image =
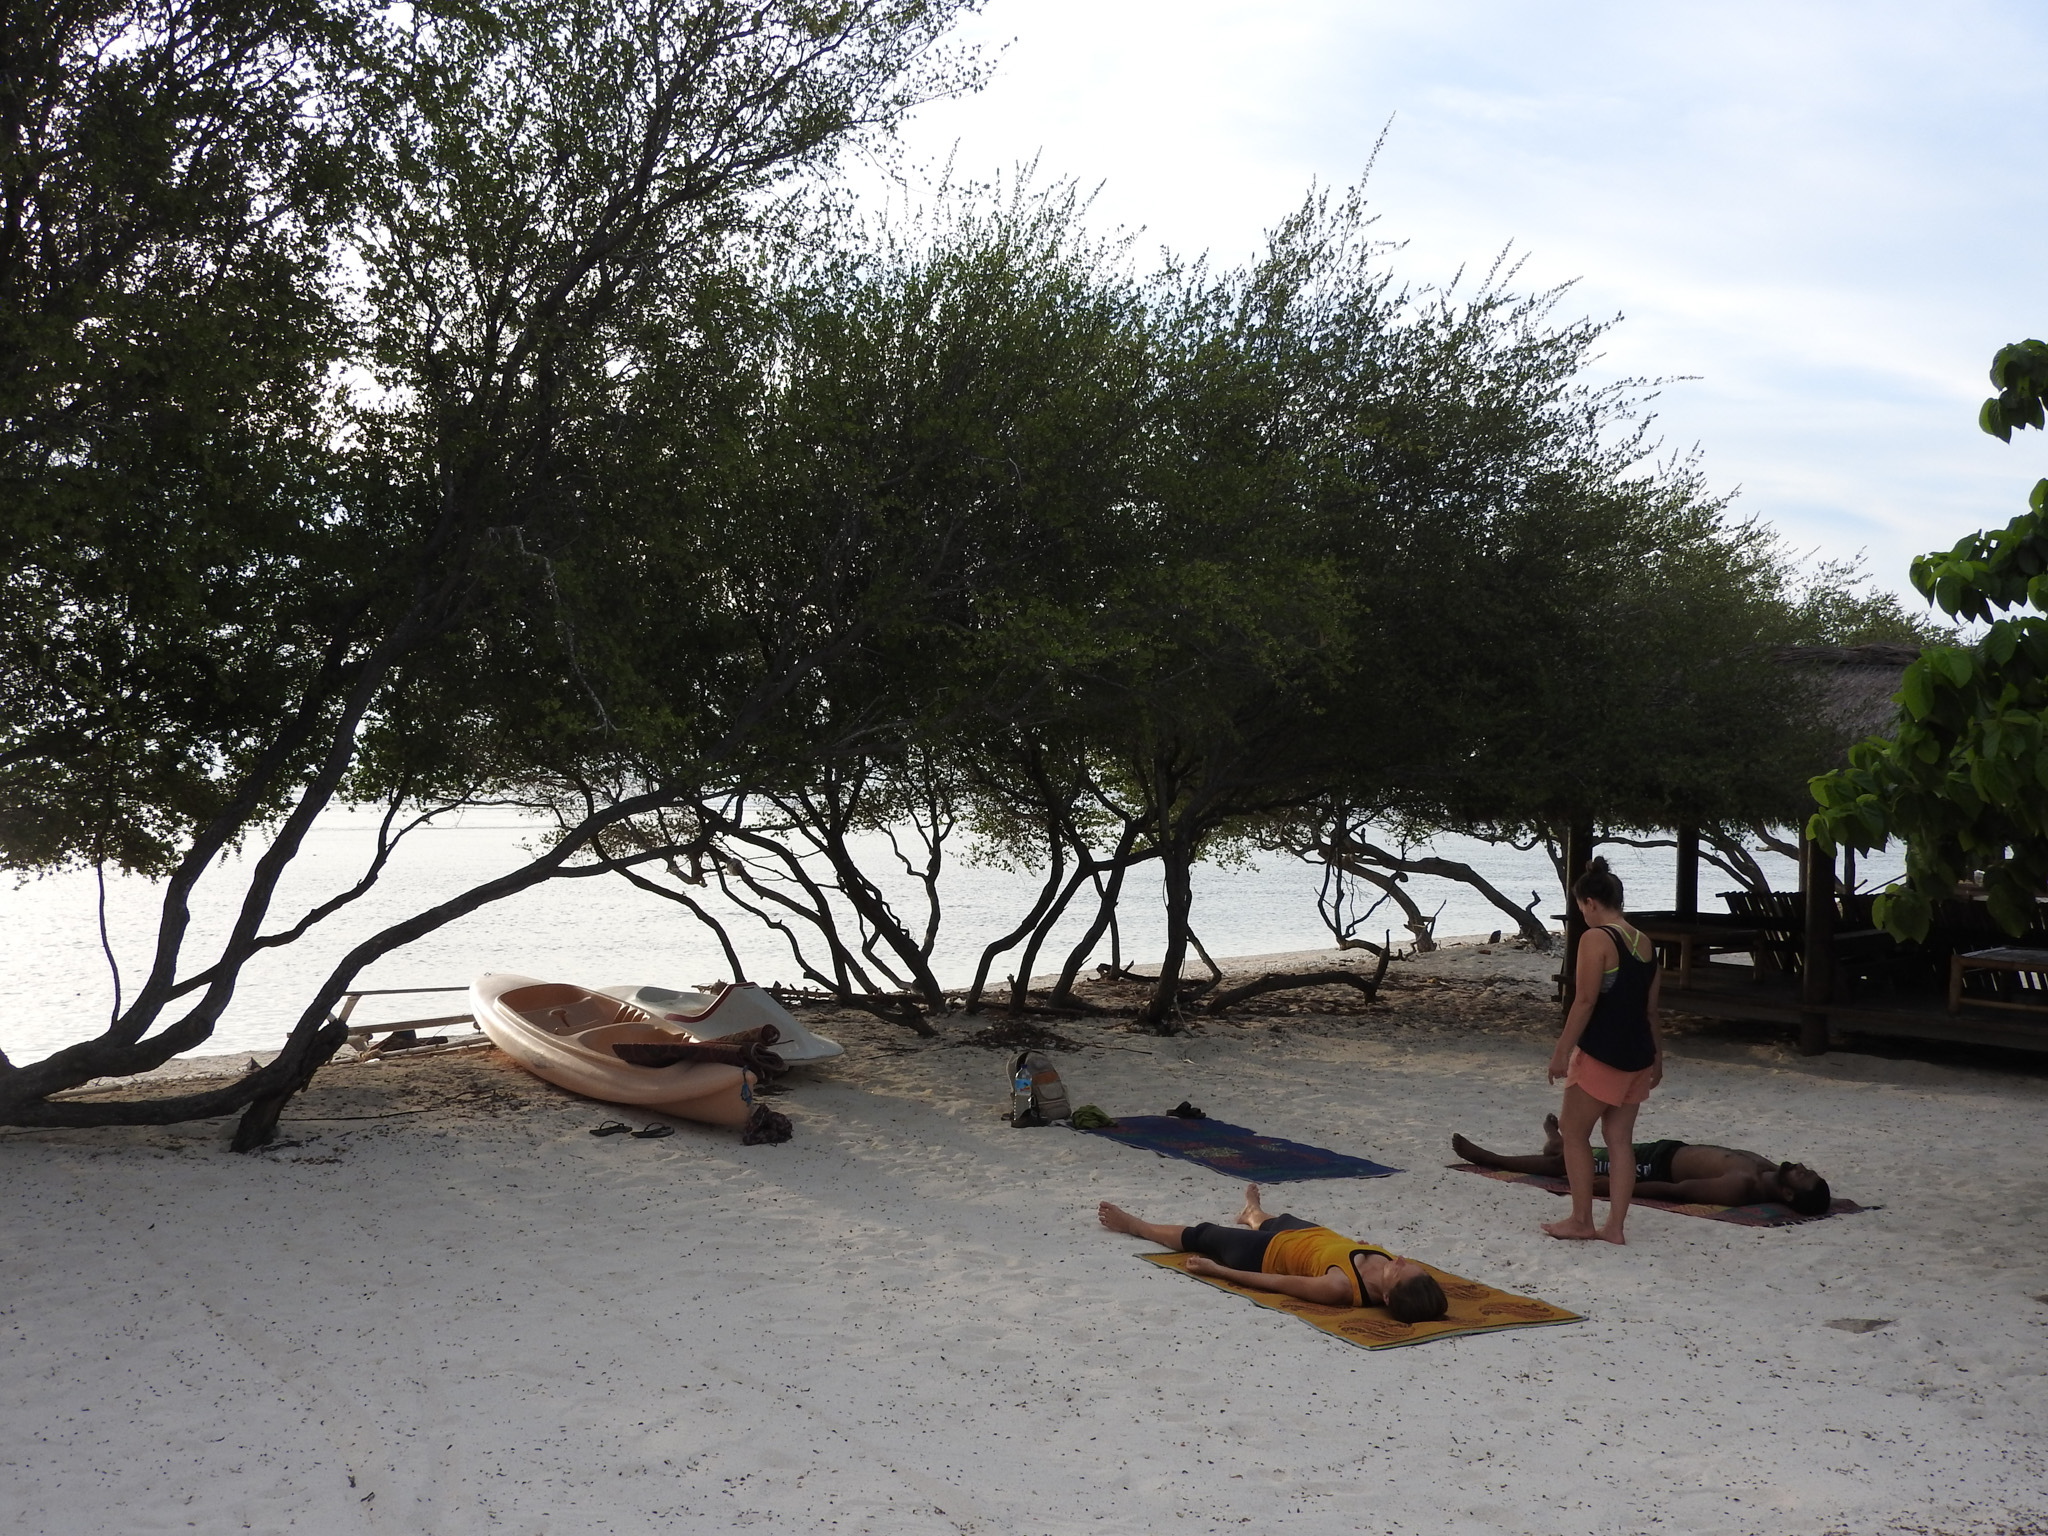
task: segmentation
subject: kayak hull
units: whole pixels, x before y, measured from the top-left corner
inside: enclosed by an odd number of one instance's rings
[[[483,1032],[515,1062],[542,1079],[589,1098],[716,1125],[743,1125],[752,1113],[748,1090],[753,1078],[741,1068],[716,1064],[679,1065],[657,1068],[636,1067],[618,1058],[610,1047],[623,1042],[676,1043],[690,1038],[683,1030],[652,1018],[645,1010],[590,989],[508,973],[491,973],[477,979],[469,989],[475,1018]]]

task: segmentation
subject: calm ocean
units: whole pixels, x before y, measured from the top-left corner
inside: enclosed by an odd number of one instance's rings
[[[597,986],[626,982],[688,986],[725,978],[728,969],[715,938],[679,906],[608,877],[553,882],[477,912],[383,959],[359,978],[359,986],[458,986],[487,971],[512,971]],[[539,832],[496,811],[408,838],[376,889],[297,943],[261,956],[246,968],[232,1004],[203,1053],[261,1050],[277,1046],[327,966],[365,935],[520,863]],[[0,1019],[0,1048],[19,1064],[104,1029],[114,992],[97,934],[95,881],[90,873],[67,873],[0,890],[0,993],[12,1001]],[[1317,870],[1271,854],[1252,864],[1198,868],[1194,920],[1204,944],[1218,957],[1329,947],[1331,939],[1316,914]],[[947,906],[934,961],[942,983],[965,986],[984,945],[1014,925],[1036,895],[1034,878],[958,862],[942,878]],[[292,913],[353,881],[374,847],[371,819],[336,811],[312,831],[272,913]],[[1514,899],[1542,890],[1544,915],[1561,911],[1545,855],[1445,837],[1434,851],[1472,865]],[[159,891],[151,882],[121,877],[107,884],[108,927],[130,992],[152,948]],[[1468,886],[1415,876],[1410,888],[1426,914],[1442,903],[1438,935],[1482,934],[1509,924]],[[1146,868],[1127,885],[1120,925],[1126,962],[1156,962],[1163,937],[1156,873]],[[1671,852],[1606,847],[1634,907],[1669,907],[1674,886]],[[737,913],[728,926],[754,981],[801,981],[784,940]],[[218,865],[194,899],[196,937],[225,932],[246,854]],[[366,999],[356,1016],[363,1022],[459,1010],[460,999]],[[1075,912],[1036,968],[1053,971],[1085,927],[1087,914]],[[1797,884],[1790,860],[1765,859],[1775,885]],[[1366,931],[1403,930],[1389,903]],[[1710,868],[1701,871],[1704,898],[1732,884]],[[1871,861],[1865,873],[1886,877],[1898,868],[1896,858]],[[876,838],[872,870],[886,868],[887,844]],[[993,967],[997,982],[1015,967],[1008,954]]]

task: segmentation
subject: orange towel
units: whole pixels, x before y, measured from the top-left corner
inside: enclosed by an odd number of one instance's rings
[[[1248,1298],[1261,1305],[1292,1314],[1320,1330],[1366,1349],[1394,1348],[1457,1335],[1514,1328],[1558,1325],[1582,1320],[1580,1316],[1538,1300],[1515,1295],[1423,1265],[1441,1284],[1450,1306],[1445,1318],[1417,1324],[1399,1323],[1380,1308],[1341,1307],[1310,1303],[1275,1293],[1255,1290],[1209,1276],[1193,1275],[1189,1277]],[[1186,1253],[1147,1253],[1139,1256],[1148,1262],[1186,1274]]]

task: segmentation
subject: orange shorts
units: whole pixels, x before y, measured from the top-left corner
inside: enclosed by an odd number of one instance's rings
[[[1614,1068],[1574,1048],[1570,1058],[1566,1082],[1576,1086],[1596,1100],[1611,1107],[1644,1103],[1651,1093],[1654,1067],[1628,1072]]]

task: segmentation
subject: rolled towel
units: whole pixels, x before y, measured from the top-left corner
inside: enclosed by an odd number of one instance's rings
[[[647,1068],[662,1068],[679,1064],[719,1064],[740,1067],[765,1080],[784,1074],[788,1069],[782,1057],[759,1042],[736,1045],[722,1040],[708,1043],[634,1041],[613,1043],[612,1050],[618,1058],[630,1064]]]

